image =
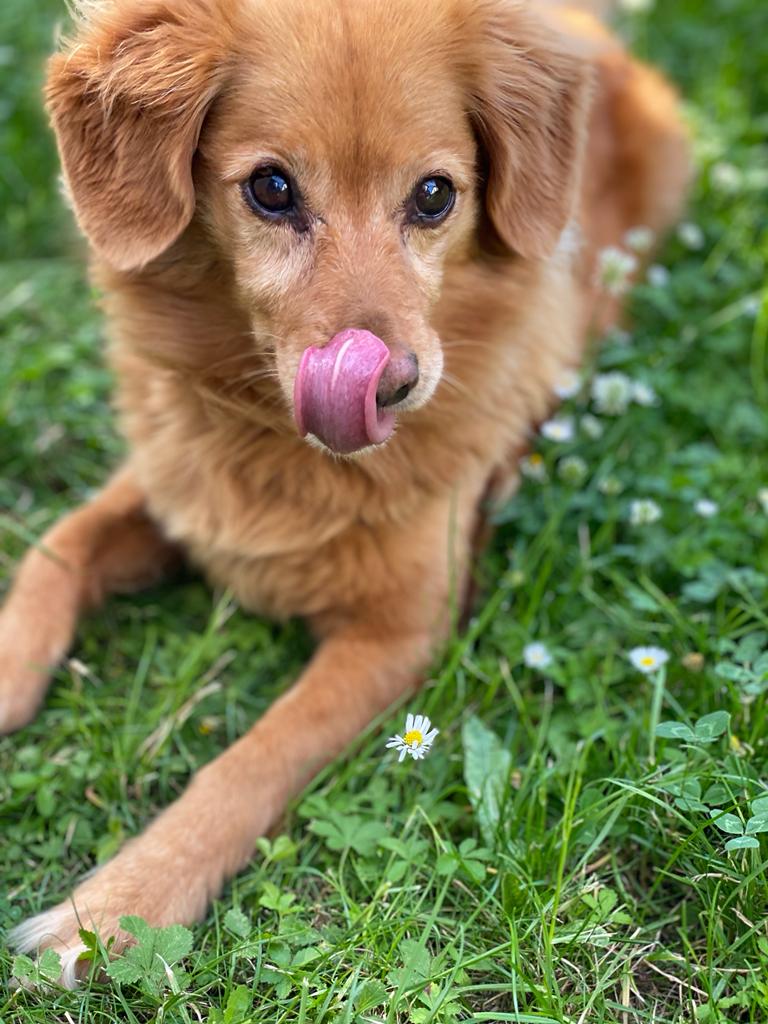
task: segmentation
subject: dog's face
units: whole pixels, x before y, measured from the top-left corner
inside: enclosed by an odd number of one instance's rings
[[[339,453],[369,445],[393,414],[424,406],[436,388],[443,368],[440,342],[430,324],[430,307],[439,298],[445,260],[467,253],[476,224],[475,143],[465,111],[465,98],[453,72],[425,43],[429,30],[446,37],[444,11],[430,24],[421,5],[404,6],[411,22],[395,21],[385,5],[288,2],[254,20],[252,46],[261,59],[243,60],[233,86],[219,97],[208,116],[199,148],[198,209],[223,253],[232,261],[241,296],[252,317],[255,336],[273,340],[278,377],[286,397],[301,406],[306,428]],[[376,423],[365,425],[363,413],[373,378]],[[343,394],[316,394],[334,374]]]
[[[253,326],[254,340],[275,363],[280,387],[295,416],[297,429],[344,455],[387,440],[397,413],[417,410],[428,402],[439,383],[443,362],[440,340],[431,326],[431,308],[439,301],[446,263],[475,258],[488,234],[518,256],[540,259],[550,254],[572,210],[586,107],[586,73],[580,62],[552,44],[547,30],[509,0],[175,0],[107,0],[96,7],[70,54],[53,58],[47,91],[68,184],[81,225],[98,253],[120,270],[148,267],[171,248],[173,259],[185,259],[184,233],[192,218],[236,279],[238,296]]]

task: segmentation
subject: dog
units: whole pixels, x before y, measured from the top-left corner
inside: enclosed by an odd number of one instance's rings
[[[470,584],[471,565],[489,505],[510,495],[533,428],[552,411],[557,377],[581,363],[589,335],[615,323],[621,310],[596,284],[597,254],[640,224],[659,234],[678,217],[688,182],[688,145],[674,90],[654,71],[635,61],[587,10],[521,0],[84,0],[77,9],[74,35],[49,62],[46,93],[69,199],[91,250],[93,276],[105,299],[120,422],[130,453],[103,491],[57,524],[22,561],[0,617],[0,729],[11,731],[30,721],[42,701],[51,671],[72,644],[78,617],[109,595],[151,585],[183,557],[259,615],[305,618],[319,645],[301,678],[235,744],[195,774],[183,796],[56,906],[18,926],[13,939],[20,950],[56,949],[62,956],[64,984],[77,982],[81,924],[124,946],[119,916],[137,913],[155,926],[196,921],[296,794],[376,717],[416,688],[451,626],[451,609]]]

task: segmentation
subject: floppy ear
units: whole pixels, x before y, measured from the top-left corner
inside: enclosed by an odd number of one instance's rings
[[[504,0],[482,6],[485,17],[472,49],[474,66],[471,71],[472,116],[486,162],[485,200],[488,216],[505,246],[527,258],[544,258],[550,255],[573,212],[578,189],[591,89],[592,68],[584,58],[570,52],[554,31],[525,11],[520,4]]]
[[[57,139],[66,183],[80,227],[101,256],[118,269],[136,269],[162,253],[180,235],[191,219],[196,204],[191,165],[205,113],[220,86],[221,63],[205,0],[102,0],[85,8],[93,12],[83,18],[75,39],[49,62],[46,92],[48,108]]]

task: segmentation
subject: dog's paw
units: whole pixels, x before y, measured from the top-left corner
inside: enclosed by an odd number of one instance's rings
[[[75,915],[71,904],[63,903],[47,911],[39,914],[25,921],[12,930],[8,936],[8,943],[20,953],[40,953],[47,949],[52,949],[59,955],[62,969],[58,981],[63,987],[74,989],[87,971],[88,965],[87,961],[77,961],[87,949],[79,935],[80,924]]]
[[[80,959],[87,949],[80,935],[81,929],[97,933],[100,941],[112,955],[118,955],[136,939],[120,927],[120,916],[135,914],[145,918],[153,916],[148,905],[138,893],[133,900],[123,891],[118,903],[102,885],[91,886],[98,873],[81,885],[68,900],[23,922],[10,932],[8,938],[9,945],[21,953],[39,955],[50,948],[59,955],[62,969],[58,981],[63,987],[74,988],[87,977],[90,969],[90,959]]]
[[[96,933],[101,943],[114,956],[137,940],[120,927],[122,916],[138,916],[154,927],[190,923],[199,918],[205,910],[209,896],[200,861],[185,857],[182,850],[175,850],[169,836],[154,838],[151,830],[125,846],[115,858],[84,879],[67,900],[54,907],[23,922],[10,933],[8,942],[20,952],[37,955],[50,948],[61,956],[62,972],[59,983],[72,989],[89,974],[90,961],[79,959],[86,948],[80,936],[81,929]]]

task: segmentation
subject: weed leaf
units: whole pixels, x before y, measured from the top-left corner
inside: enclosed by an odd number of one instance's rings
[[[354,1002],[355,1008],[358,1013],[362,1013],[384,1003],[387,997],[387,992],[386,988],[382,982],[375,979],[366,980],[355,996]]]
[[[192,932],[179,924],[161,928],[153,928],[140,917],[131,915],[120,917],[120,927],[136,938],[137,942],[126,950],[123,955],[110,963],[107,969],[108,976],[121,984],[131,984],[140,983],[142,988],[157,995],[169,981],[169,970],[172,976],[172,967],[191,951],[193,942]]]
[[[742,835],[744,831],[744,827],[740,818],[733,814],[729,813],[722,813],[716,809],[712,809],[710,814],[718,828],[727,833],[731,834]]]
[[[710,742],[725,733],[728,728],[730,720],[730,714],[724,711],[717,711],[699,718],[696,723],[694,729],[696,740],[700,742]]]
[[[230,993],[224,1010],[211,1009],[208,1019],[208,1024],[245,1024],[245,1019],[252,1007],[252,993],[246,985],[239,985]]]
[[[740,849],[755,848],[759,848],[759,841],[750,836],[739,836],[728,841],[725,845],[725,850],[730,851]]]
[[[668,721],[657,724],[655,732],[657,737],[671,739],[679,739],[693,742],[696,738],[694,731],[685,723],[673,721]]]
[[[746,822],[745,833],[747,835],[755,835],[753,834],[768,832],[768,814],[763,813],[752,817]]]
[[[477,815],[479,824],[486,844],[493,848],[500,819],[504,797],[511,771],[512,761],[510,752],[504,748],[498,736],[473,715],[464,725],[462,732],[464,751],[464,775],[471,803]]]
[[[252,927],[250,920],[240,908],[232,908],[226,912],[224,919],[224,927],[238,937],[245,938],[250,934]]]

